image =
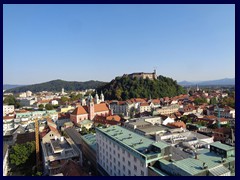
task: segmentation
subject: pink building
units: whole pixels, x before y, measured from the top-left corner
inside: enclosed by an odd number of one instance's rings
[[[70,116],[71,121],[75,123],[76,124],[81,122],[82,121],[87,119],[92,120],[96,117],[96,115],[100,116],[104,116],[105,117],[110,115],[110,110],[106,103],[95,104],[92,102],[91,102],[86,106],[78,106],[73,112]]]

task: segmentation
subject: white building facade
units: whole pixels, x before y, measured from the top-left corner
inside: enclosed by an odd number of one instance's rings
[[[7,116],[6,115],[14,112],[14,105],[3,105],[3,116]]]
[[[102,169],[110,176],[148,176],[148,164],[161,156],[160,152],[153,152],[156,154],[150,157],[144,153],[146,151],[148,151],[151,149],[147,149],[155,142],[151,140],[139,135],[119,126],[111,126],[104,129],[97,128],[96,134],[97,150],[97,162]],[[143,152],[140,152],[139,149],[143,149]],[[134,144],[132,140],[134,140]]]

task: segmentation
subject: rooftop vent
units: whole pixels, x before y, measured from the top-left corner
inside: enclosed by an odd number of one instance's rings
[[[221,163],[227,162],[226,161],[226,159],[222,157],[221,159]]]
[[[206,163],[204,161],[203,163],[203,169],[207,169],[208,167]]]

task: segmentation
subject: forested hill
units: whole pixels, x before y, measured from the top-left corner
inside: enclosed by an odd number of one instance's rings
[[[137,97],[145,98],[149,98],[151,95],[151,98],[159,98],[168,96],[169,97],[177,96],[177,95],[186,93],[182,86],[178,85],[176,81],[170,78],[166,77],[160,75],[156,80],[144,79],[133,78],[133,79],[127,76],[119,77],[117,77],[109,83],[101,87],[97,88],[97,92],[103,92],[106,99],[111,100],[109,99],[125,100],[131,98],[139,98]]]
[[[11,92],[16,93],[28,91],[28,90],[34,92],[47,91],[60,92],[63,87],[65,91],[74,91],[88,89],[95,89],[98,87],[106,84],[105,82],[97,81],[90,81],[82,82],[70,81],[56,80],[38,84],[24,86],[6,90],[6,92]]]

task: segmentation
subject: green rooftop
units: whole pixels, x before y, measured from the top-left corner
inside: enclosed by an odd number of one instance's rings
[[[83,125],[89,124],[94,122],[90,120],[84,120],[82,121],[78,124]]]
[[[196,175],[206,170],[204,169],[203,168],[203,164],[204,162],[206,166],[207,164],[207,169],[212,169],[218,167],[222,165],[222,157],[217,155],[214,153],[208,151],[208,152],[198,155],[198,157],[197,159],[193,158],[188,158],[177,161],[174,161],[174,163],[172,163],[163,159],[159,160],[159,162],[170,167],[170,164],[182,170],[187,174],[192,175]],[[234,157],[230,157],[225,159],[225,163],[227,163],[235,161],[235,159]]]
[[[97,150],[96,143],[96,134],[87,134],[82,136],[81,136],[84,141],[95,151]]]
[[[149,170],[150,168],[152,170],[160,176],[169,176],[167,174],[161,171],[161,170],[151,166],[149,166]]]
[[[159,153],[161,152],[153,152],[150,147],[153,145],[161,149],[165,148],[165,147],[169,146],[168,144],[162,141],[158,142],[156,142],[152,140],[133,132],[127,129],[120,126],[114,125],[116,126],[112,126],[105,128],[96,128],[97,130],[103,133],[116,141],[120,144],[122,144],[137,153],[146,157],[148,158],[146,159],[152,159],[159,158],[161,154]]]
[[[215,142],[209,145],[216,147],[220,149],[222,149],[226,151],[233,150],[236,148],[225,144],[220,143],[222,142],[216,141],[218,142]]]

